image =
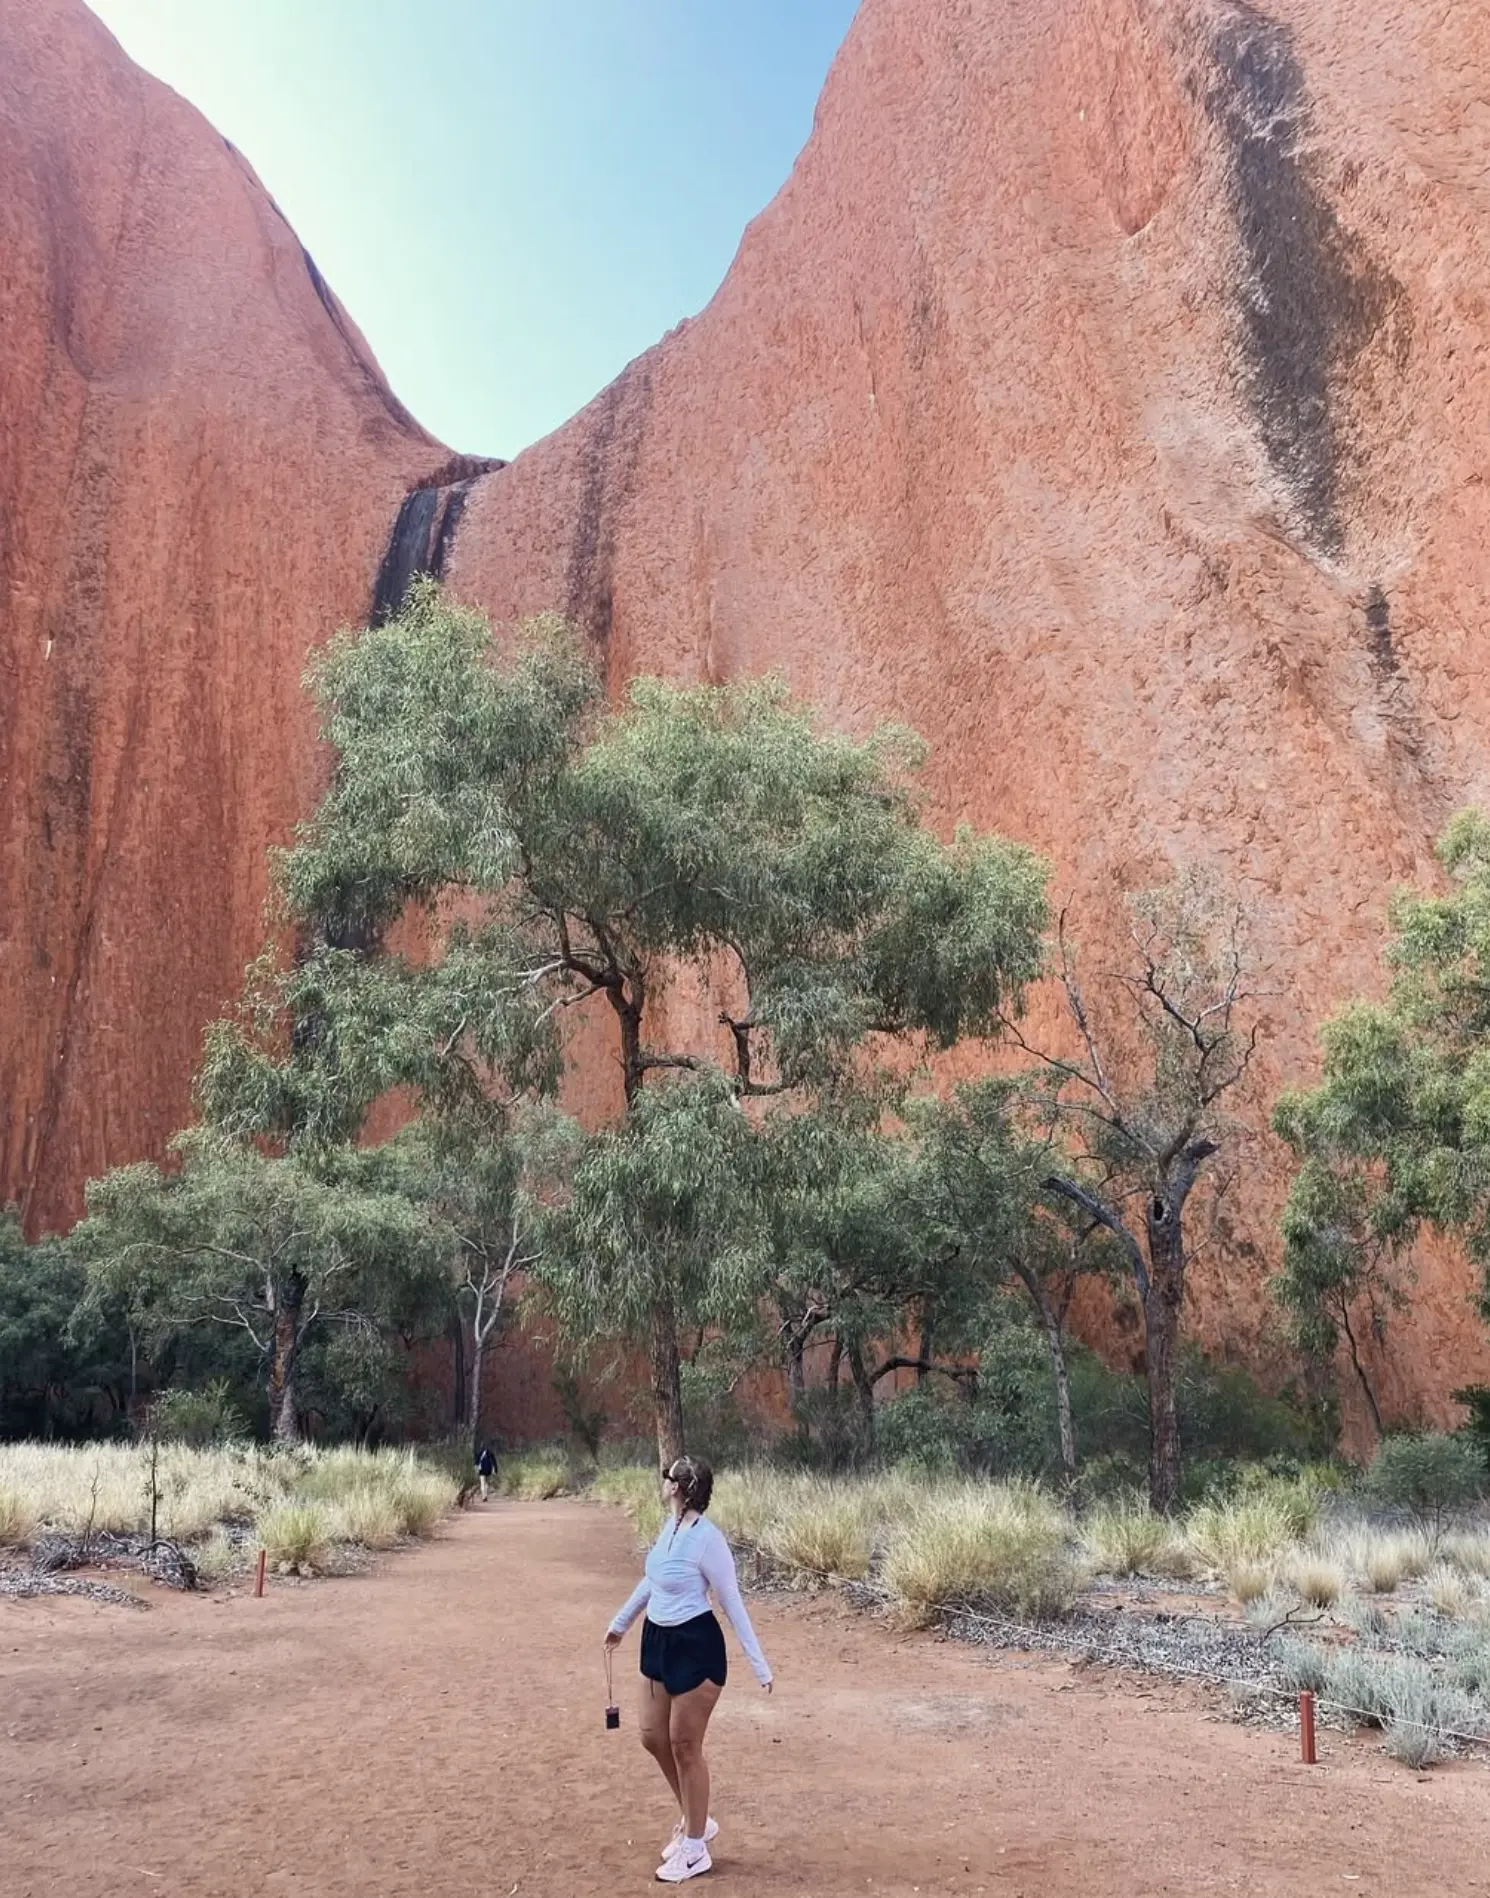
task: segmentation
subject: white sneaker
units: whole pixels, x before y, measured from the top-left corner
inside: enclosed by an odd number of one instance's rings
[[[669,1859],[681,1849],[685,1835],[681,1818],[663,1850],[663,1861]],[[709,1815],[702,1837],[705,1844],[709,1844],[718,1836],[719,1828],[717,1822]]]
[[[706,1844],[696,1857],[689,1858],[681,1849],[665,1858],[655,1873],[656,1880],[663,1882],[683,1882],[711,1870],[713,1862]]]

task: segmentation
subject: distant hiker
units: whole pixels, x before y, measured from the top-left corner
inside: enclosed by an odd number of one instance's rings
[[[679,1457],[662,1470],[662,1493],[669,1515],[646,1560],[644,1577],[612,1622],[603,1645],[614,1648],[644,1607],[647,1611],[641,1639],[640,1739],[643,1746],[656,1760],[678,1803],[681,1814],[655,1875],[661,1882],[682,1882],[708,1871],[713,1863],[708,1848],[720,1829],[708,1812],[710,1780],[703,1749],[705,1731],[728,1675],[723,1629],[709,1606],[710,1589],[726,1614],[762,1688],[769,1694],[773,1679],[740,1596],[733,1558],[723,1533],[703,1517],[712,1494],[713,1474],[703,1459]]]
[[[480,1499],[484,1502],[489,1499],[489,1481],[495,1475],[497,1467],[496,1460],[488,1444],[483,1443],[475,1460],[475,1468],[479,1479]]]

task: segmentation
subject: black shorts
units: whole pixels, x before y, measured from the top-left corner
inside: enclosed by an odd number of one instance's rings
[[[723,1688],[727,1678],[727,1657],[722,1629],[714,1614],[709,1611],[675,1626],[660,1626],[647,1619],[643,1623],[640,1652],[640,1669],[642,1676],[660,1683],[671,1697],[686,1694],[708,1680]]]

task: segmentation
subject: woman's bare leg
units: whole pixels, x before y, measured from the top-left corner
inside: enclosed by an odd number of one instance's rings
[[[642,1746],[657,1762],[682,1810],[683,1800],[678,1768],[670,1735],[670,1711],[674,1703],[661,1684],[644,1676],[639,1680],[639,1735]]]
[[[672,1699],[670,1719],[671,1756],[678,1776],[680,1797],[687,1836],[697,1839],[703,1836],[709,1810],[710,1778],[703,1747],[708,1722],[722,1691],[716,1683],[706,1681],[690,1692]]]

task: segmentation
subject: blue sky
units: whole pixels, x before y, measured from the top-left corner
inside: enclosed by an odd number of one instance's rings
[[[509,455],[564,421],[665,330],[706,303],[726,271],[746,223],[778,190],[807,136],[821,84],[855,11],[856,0],[90,0],[136,61],[183,93],[248,156],[368,338],[399,395],[431,430],[461,451]]]

